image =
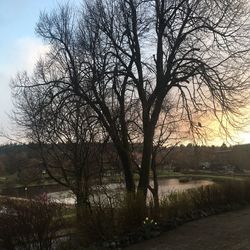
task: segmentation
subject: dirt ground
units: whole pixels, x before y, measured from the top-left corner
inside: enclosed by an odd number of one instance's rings
[[[200,220],[191,222],[183,225],[174,230],[167,232],[156,238],[126,248],[126,250],[250,250],[250,207],[239,211],[230,212],[205,218]]]

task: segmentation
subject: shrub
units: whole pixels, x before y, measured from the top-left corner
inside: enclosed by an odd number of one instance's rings
[[[177,193],[172,193],[161,200],[160,209],[160,216],[161,220],[166,221],[174,219],[180,219],[185,221],[186,219],[195,217],[199,217],[206,214],[215,213],[216,211],[227,210],[231,208],[236,206],[240,206],[246,204],[250,202],[250,181],[249,180],[245,181],[229,181],[218,184],[211,185],[195,189],[191,189],[183,192]]]
[[[85,242],[88,245],[94,242],[96,243],[103,244],[101,249],[117,249],[111,246],[124,246],[141,240],[150,238],[162,231],[167,230],[188,221],[231,209],[245,204],[250,202],[250,181],[231,181],[188,190],[181,192],[173,192],[162,198],[160,202],[160,208],[159,213],[156,218],[152,210],[152,204],[149,202],[146,212],[140,200],[128,195],[122,196],[118,194],[111,195],[102,191],[102,197],[97,196],[92,208],[86,211],[85,218],[82,227],[85,228],[84,234]]]
[[[39,198],[27,201],[27,200],[5,198],[0,201],[0,240],[2,245],[1,249],[12,250],[16,249],[25,250],[48,250],[52,249],[52,243],[55,239],[58,231],[63,227],[62,205],[52,202],[51,202],[44,197],[39,197]]]
[[[93,198],[91,203],[91,207],[85,207],[83,214],[83,219],[81,223],[81,232],[77,232],[81,234],[81,241],[86,247],[92,243],[101,243],[112,242],[124,234],[128,234],[132,231],[137,229],[142,226],[142,222],[146,216],[145,206],[143,206],[143,202],[141,199],[137,199],[133,196],[128,194],[123,194],[115,192],[102,188],[99,192],[96,192]]]

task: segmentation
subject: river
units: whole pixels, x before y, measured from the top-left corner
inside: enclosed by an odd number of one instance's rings
[[[171,193],[172,192],[180,192],[184,191],[188,189],[202,187],[200,186],[205,186],[214,184],[214,182],[210,180],[190,180],[187,182],[180,182],[178,178],[159,178],[158,183],[159,181],[159,196],[162,197]],[[71,191],[62,191],[58,192],[53,192],[48,194],[49,197],[53,200],[61,203],[70,204],[75,204],[75,197]],[[108,189],[109,194],[114,194],[114,195],[123,190],[124,190],[124,186],[121,184],[113,183],[111,184],[105,185],[104,189],[105,189],[106,192]],[[104,187],[100,187],[99,186],[98,191],[102,192],[103,188]]]

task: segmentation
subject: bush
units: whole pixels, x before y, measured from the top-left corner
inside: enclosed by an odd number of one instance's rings
[[[135,197],[131,195],[126,194],[126,195],[101,188],[94,196],[91,207],[85,207],[83,213],[83,219],[81,225],[80,232],[78,231],[79,236],[81,233],[81,242],[83,242],[83,245],[88,246],[94,243],[98,245],[116,241],[119,237],[125,234],[129,234],[130,232],[138,229],[141,225],[146,216],[145,206],[143,206],[143,201],[140,199],[135,199]],[[103,249],[105,248],[103,245]]]
[[[68,220],[67,229],[73,226],[78,229],[78,233],[72,236],[71,241],[67,242],[60,241],[59,249],[77,249],[78,246],[93,246],[93,244],[101,249],[115,249],[126,246],[133,243],[156,236],[162,231],[168,230],[187,221],[200,218],[208,215],[230,210],[250,203],[250,181],[230,181],[177,193],[173,193],[161,199],[157,217],[152,211],[152,205],[150,202],[146,210],[142,200],[129,195],[122,195],[116,191],[112,192],[104,187],[99,190],[95,190],[95,195],[93,195],[90,207],[84,206],[82,220],[76,222],[78,223],[73,225],[73,219]],[[2,248],[9,250],[11,249],[30,250],[30,249],[47,250],[52,249],[52,244],[63,224],[62,215],[62,206],[43,199],[26,201],[20,200],[4,199],[1,201],[0,226],[0,238],[2,241]],[[66,211],[64,207],[63,212]]]
[[[26,200],[6,198],[0,201],[0,233],[1,249],[12,250],[16,249],[25,250],[48,250],[52,249],[52,244],[56,237],[59,230],[62,229],[63,224],[62,205],[52,202],[51,202],[44,197],[39,197],[39,198],[27,201]]]
[[[86,210],[82,226],[85,244],[90,245],[94,243],[104,249],[117,249],[114,247],[123,247],[141,240],[150,238],[157,235],[161,232],[175,227],[180,224],[195,219],[236,208],[250,202],[250,181],[231,181],[188,190],[178,193],[174,192],[162,198],[160,204],[159,214],[155,217],[150,202],[146,211],[139,199],[126,195],[123,197],[118,194],[111,195],[102,191],[102,197],[96,199],[91,209]]]
[[[183,192],[177,193],[173,193],[165,197],[161,200],[160,211],[161,220],[166,221],[175,219],[179,219],[184,221],[190,219],[200,217],[221,211],[225,211],[235,207],[241,206],[250,202],[250,181],[229,181],[218,184],[211,185],[195,189],[191,189]]]

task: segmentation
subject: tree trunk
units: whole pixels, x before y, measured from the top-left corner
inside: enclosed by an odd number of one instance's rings
[[[77,242],[77,244],[82,245],[84,246],[86,243],[86,233],[89,229],[89,222],[90,224],[89,217],[90,219],[89,215],[91,212],[91,207],[88,198],[87,194],[81,191],[76,194],[76,225],[76,232],[75,239]]]
[[[84,218],[84,214],[85,210],[90,208],[89,200],[88,199],[87,195],[83,192],[78,192],[76,195],[76,210],[77,220],[80,224]]]
[[[145,204],[146,206],[146,201],[147,193],[149,182],[149,172],[151,164],[152,152],[153,134],[151,129],[148,129],[144,130],[144,135],[143,152],[141,166],[140,173],[140,177],[138,187],[138,195],[142,195]]]
[[[131,159],[128,151],[124,150],[121,146],[117,146],[117,148],[118,154],[122,164],[125,180],[126,188],[127,192],[133,195],[135,194],[135,185],[133,175]]]
[[[159,198],[158,185],[158,181],[156,167],[156,152],[153,152],[152,159],[151,167],[153,175],[153,184],[154,186],[152,194],[153,196],[154,204],[155,216],[158,216],[159,214],[159,206],[160,208],[159,202]]]

